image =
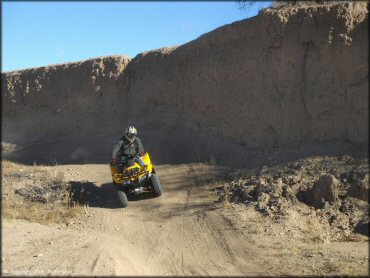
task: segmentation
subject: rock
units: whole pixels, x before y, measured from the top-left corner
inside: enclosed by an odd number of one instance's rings
[[[367,221],[368,222],[364,221],[362,221],[358,223],[355,228],[355,232],[369,237],[369,222]]]
[[[233,202],[243,202],[245,200],[245,196],[244,189],[243,187],[238,187],[234,188],[234,189],[232,193],[232,198]]]
[[[287,197],[291,195],[293,195],[293,191],[288,185],[284,185],[282,188],[282,195],[283,197]]]
[[[258,207],[259,209],[263,209],[267,208],[267,204],[269,201],[270,197],[269,195],[265,193],[261,193],[258,197],[257,199],[258,203]]]
[[[310,170],[307,170],[307,175],[311,176],[315,176],[315,175],[314,171]]]
[[[295,194],[299,192],[300,191],[305,190],[306,189],[301,189],[301,185],[297,184],[295,184],[291,186],[286,186],[289,187],[291,189],[293,194]]]
[[[34,257],[41,257],[45,255],[41,253],[39,254],[34,255]]]
[[[350,187],[348,191],[349,196],[360,199],[360,200],[367,201],[369,200],[369,176],[367,175],[360,181],[356,181],[350,184]]]
[[[244,191],[244,198],[247,199],[251,198],[252,197],[252,193],[254,189],[254,186],[249,186],[245,188]]]
[[[258,185],[263,186],[267,185],[267,183],[265,179],[264,178],[260,178],[258,181]]]
[[[349,199],[344,199],[346,200],[343,200],[341,205],[339,209],[340,212],[345,213],[349,213],[351,208],[351,206],[348,200]]]
[[[276,196],[274,196],[271,198],[270,196],[269,200],[269,204],[271,207],[271,208],[275,206],[275,207],[277,206],[282,202],[280,198]]]
[[[293,183],[297,183],[301,181],[301,179],[302,179],[300,174],[297,174],[292,177],[292,181]]]
[[[283,181],[285,184],[292,185],[297,183],[302,180],[300,175],[289,175],[285,177],[283,177]]]
[[[274,184],[273,189],[272,187],[272,192],[274,192],[274,194],[279,196],[280,197],[282,193],[283,195],[283,188],[284,184],[280,183],[281,184],[277,183],[279,184]]]
[[[283,186],[283,179],[280,177],[276,179],[276,183],[279,185]]]
[[[350,171],[346,176],[349,183],[357,183],[364,179],[368,179],[368,173],[366,176],[363,172],[357,171]],[[343,177],[342,174],[341,176]]]
[[[307,204],[316,208],[323,208],[326,202],[335,202],[338,198],[338,189],[337,189],[339,182],[333,175],[327,174],[323,174],[310,190],[306,191],[304,195],[303,201]]]
[[[257,186],[256,185],[251,193],[252,196],[256,199],[258,199],[259,195],[263,192],[263,187],[258,185]]]
[[[331,226],[334,226],[340,229],[345,231],[349,230],[349,218],[344,215],[339,213],[340,214],[334,214],[329,218],[329,222]]]

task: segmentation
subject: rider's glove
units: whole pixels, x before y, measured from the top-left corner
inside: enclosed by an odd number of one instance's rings
[[[116,164],[118,162],[117,158],[112,158],[111,160],[111,164]]]

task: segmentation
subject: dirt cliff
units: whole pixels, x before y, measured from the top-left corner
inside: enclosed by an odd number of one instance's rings
[[[102,57],[80,62],[2,73],[2,91],[3,109],[2,120],[3,141],[24,149],[40,147],[40,158],[44,159],[53,157],[59,161],[102,161],[108,158],[113,144],[120,136],[124,127],[130,123],[136,125],[148,150],[152,150],[160,163],[183,162],[205,160],[214,155],[219,159],[243,148],[254,149],[297,146],[307,144],[340,142],[368,144],[368,3],[361,2],[278,9],[264,9],[258,16],[221,27],[181,46],[165,48],[141,53],[133,59],[123,56]]]

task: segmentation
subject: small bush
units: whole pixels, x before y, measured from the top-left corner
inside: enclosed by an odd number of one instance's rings
[[[81,213],[83,208],[74,197],[74,193],[69,182],[65,181],[64,175],[57,167],[29,166],[3,161],[2,165],[3,171],[3,191],[2,214],[4,218],[17,219],[24,219],[32,222],[45,223],[69,223],[71,219],[77,216]]]
[[[271,7],[275,9],[278,9],[288,7],[292,8],[297,7],[304,7],[320,5],[324,5],[331,4],[340,3],[340,1],[324,1],[319,0],[315,1],[274,1]]]
[[[29,201],[44,203],[50,203],[48,202],[59,203],[65,201],[68,194],[68,184],[64,180],[64,176],[62,173],[58,173],[54,176],[49,173],[45,171],[38,175],[36,174],[32,176],[31,183],[24,187],[14,192],[22,196]]]

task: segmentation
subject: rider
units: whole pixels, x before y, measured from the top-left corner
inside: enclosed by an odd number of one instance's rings
[[[129,126],[125,131],[123,135],[118,142],[114,147],[112,153],[112,159],[111,164],[115,164],[118,162],[118,158],[122,158],[119,162],[119,170],[121,174],[123,171],[123,167],[128,167],[133,166],[135,162],[139,163],[142,167],[147,165],[140,158],[144,153],[144,149],[140,139],[137,136],[137,129],[133,126]]]

